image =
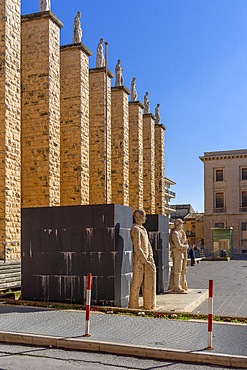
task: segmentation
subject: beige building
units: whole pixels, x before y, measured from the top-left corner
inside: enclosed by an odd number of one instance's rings
[[[204,164],[204,195],[205,199],[204,234],[205,249],[212,254],[217,252],[217,248],[224,249],[229,243],[230,252],[234,254],[242,254],[247,253],[247,149],[242,150],[235,150],[211,152],[206,152],[200,158]]]

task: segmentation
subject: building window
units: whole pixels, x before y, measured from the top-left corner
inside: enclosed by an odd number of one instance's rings
[[[215,204],[215,208],[224,208],[224,193],[216,193]]]
[[[218,222],[216,223],[215,224],[215,228],[223,229],[225,227],[224,224],[225,223]]]
[[[242,207],[247,207],[247,191],[243,191],[242,194]]]
[[[247,180],[247,168],[242,168],[242,180]]]
[[[241,230],[243,231],[247,231],[247,222],[242,222],[241,225]]]
[[[215,174],[216,176],[216,181],[223,181],[223,170],[216,170]]]

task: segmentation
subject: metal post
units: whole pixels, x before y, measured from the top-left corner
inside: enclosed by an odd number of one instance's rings
[[[90,273],[88,274],[87,275],[87,282],[86,299],[86,317],[85,332],[84,337],[88,337],[91,336],[89,332],[90,324],[90,312],[91,296],[91,292],[92,278],[92,274]]]
[[[211,350],[213,349],[212,342],[212,330],[213,312],[213,280],[209,280],[209,290],[208,307],[208,345],[207,349]]]

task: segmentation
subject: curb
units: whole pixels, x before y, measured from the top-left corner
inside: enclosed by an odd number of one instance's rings
[[[197,363],[242,368],[247,369],[247,356],[235,356],[215,353],[199,352],[197,351],[193,352],[189,352],[182,350],[168,349],[164,349],[153,347],[149,347],[134,345],[96,341],[89,340],[59,337],[25,334],[9,332],[0,332],[0,342],[5,343],[50,347],[61,349],[87,351],[100,352],[120,355],[135,356],[144,358],[166,360]]]

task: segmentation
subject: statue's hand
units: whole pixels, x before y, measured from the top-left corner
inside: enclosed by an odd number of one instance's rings
[[[147,261],[147,263],[148,267],[149,267],[154,271],[156,267],[155,266],[155,265],[154,261]]]

